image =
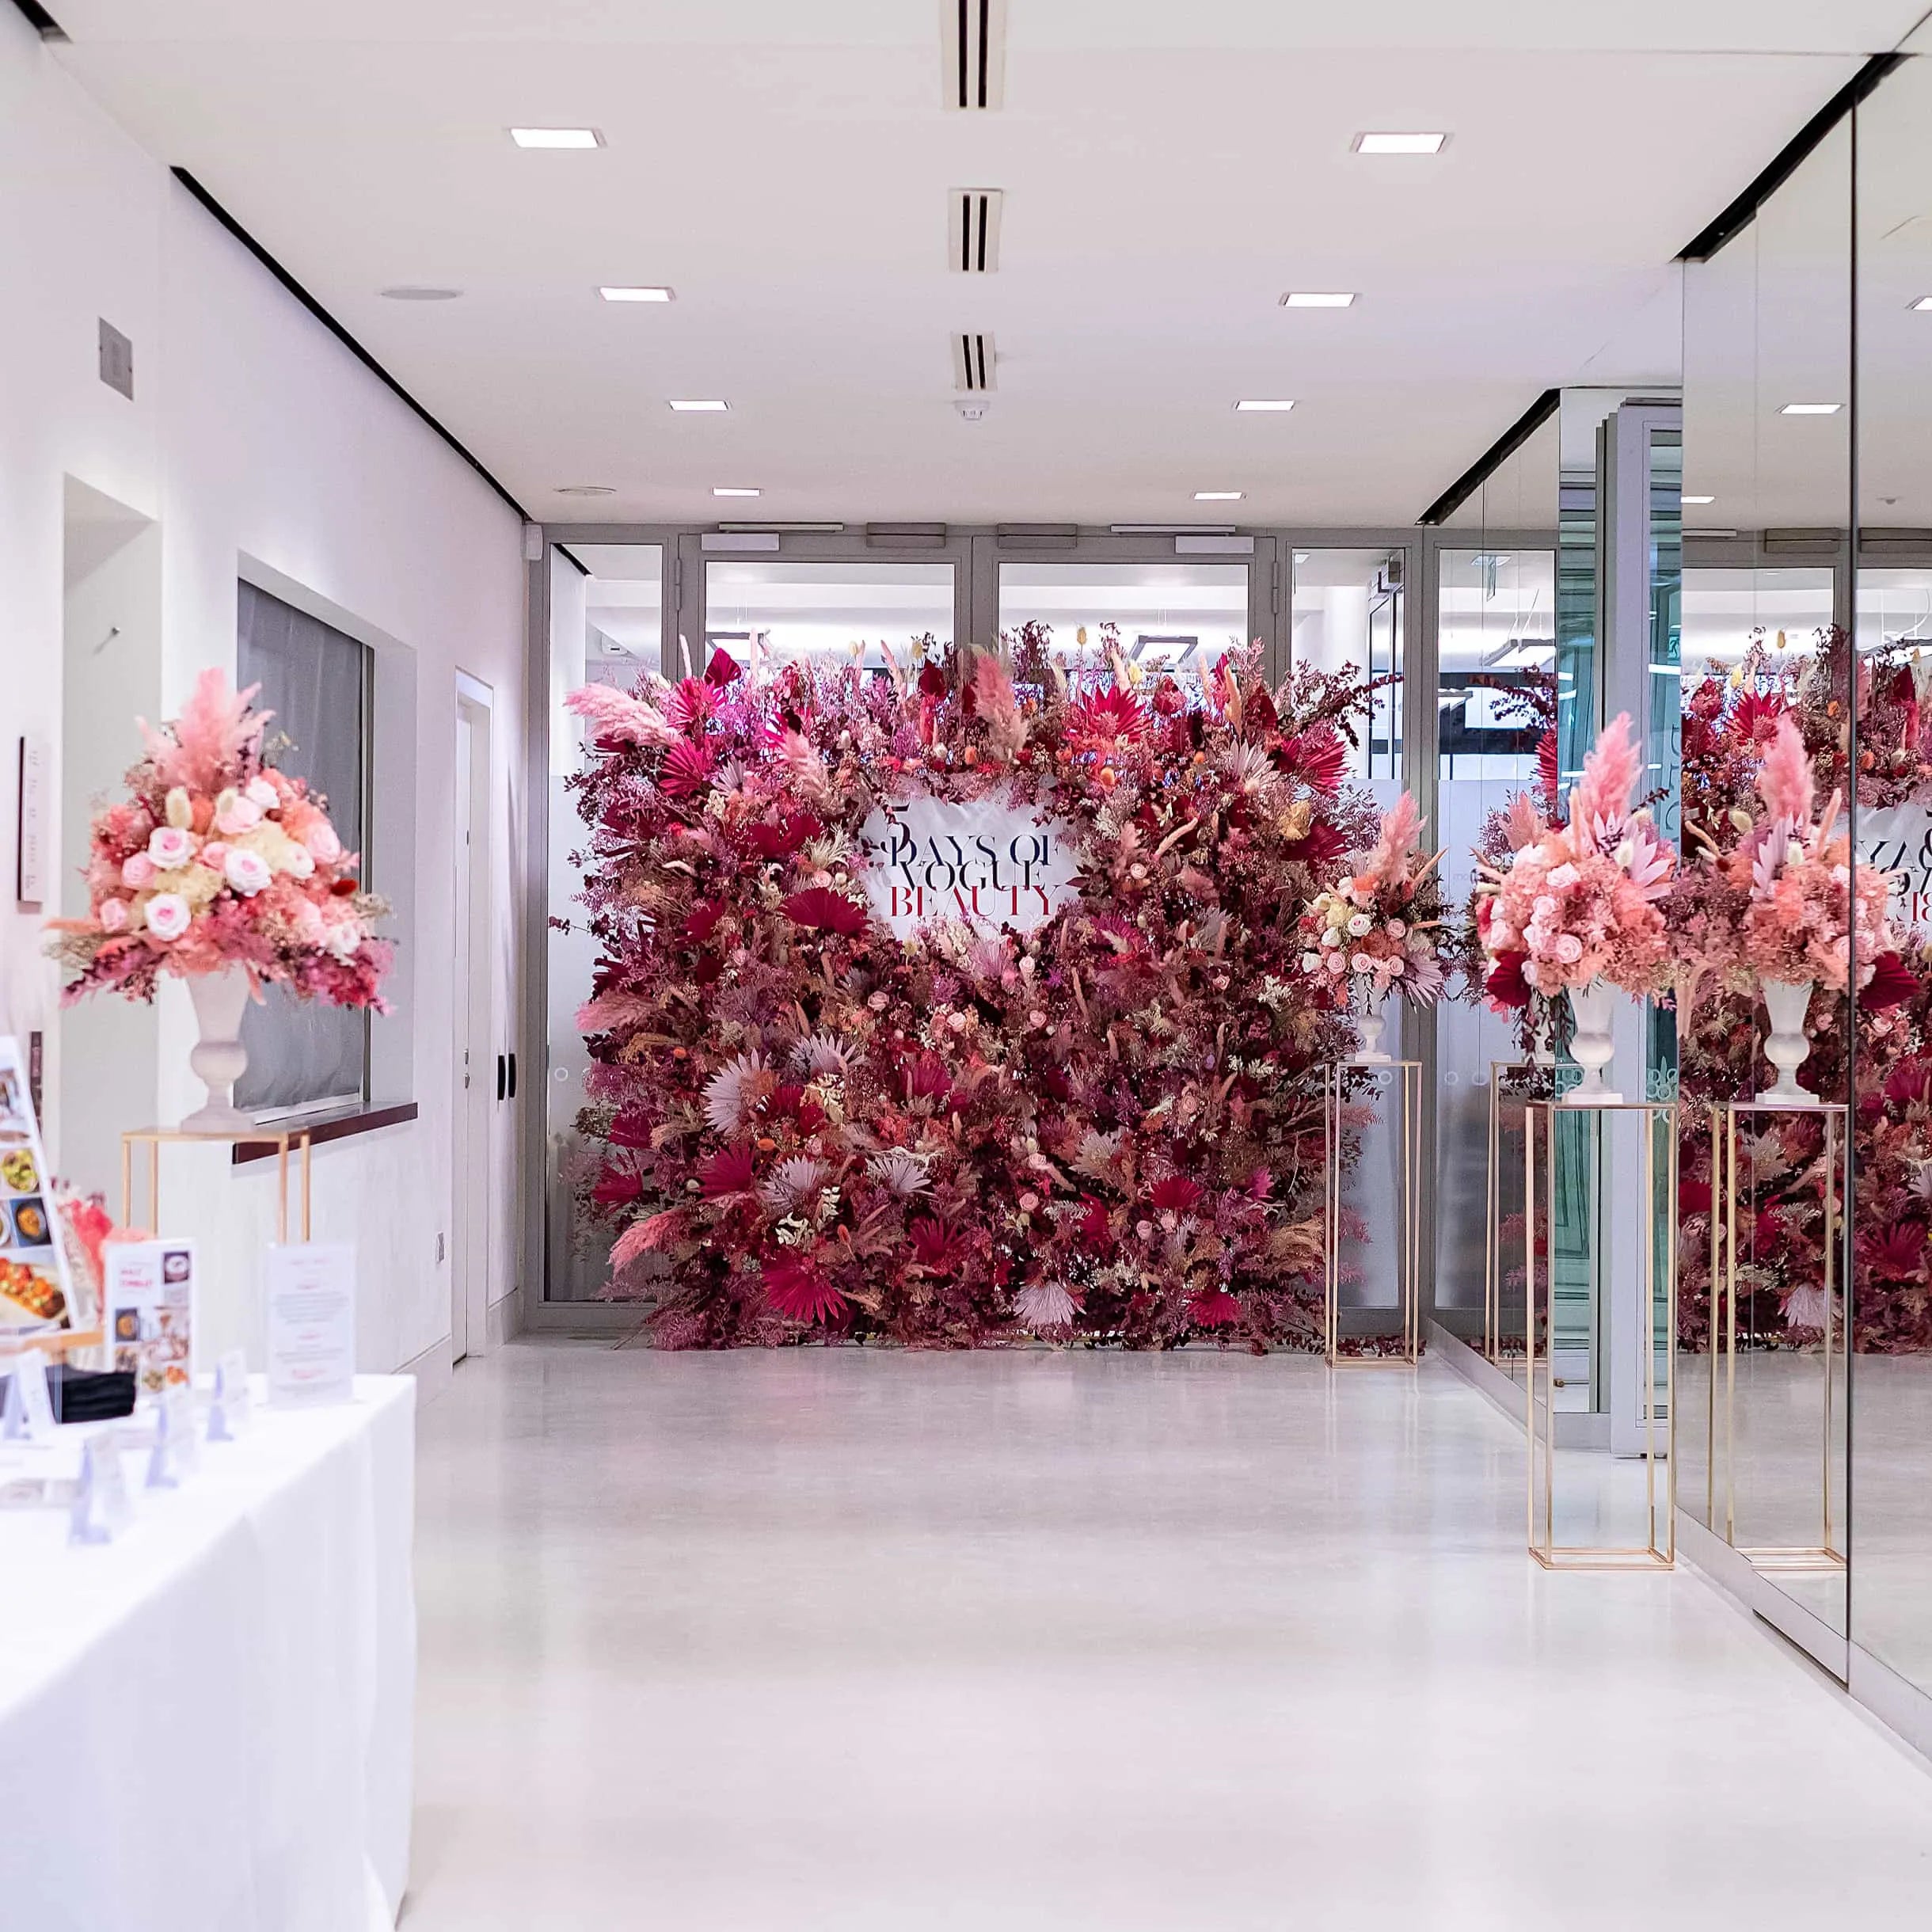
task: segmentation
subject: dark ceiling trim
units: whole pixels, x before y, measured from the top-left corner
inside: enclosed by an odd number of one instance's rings
[[[1748,186],[1721,214],[1683,249],[1675,259],[1686,262],[1706,262],[1751,222],[1766,201],[1782,185],[1843,119],[1907,58],[1896,51],[1871,56],[1858,74],[1815,114]]]
[[[13,0],[17,10],[44,39],[63,42],[67,42],[70,37],[51,13],[36,0]]]
[[[293,297],[412,412],[467,464],[525,523],[536,521],[485,465],[394,378],[207,191],[187,169],[177,165],[170,169],[173,177],[201,205],[209,215],[255,257]]]
[[[1554,388],[1545,390],[1483,454],[1422,514],[1417,523],[1424,527],[1439,525],[1463,504],[1500,466],[1515,453],[1546,422],[1555,415],[1560,405],[1561,391]]]

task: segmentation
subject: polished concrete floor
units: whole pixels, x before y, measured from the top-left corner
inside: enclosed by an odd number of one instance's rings
[[[1443,1368],[1329,1375],[1306,1359],[1029,1353],[942,1356],[850,1351],[669,1356],[576,1344],[517,1344],[463,1369],[420,1420],[419,1812],[408,1932],[914,1932],[923,1927],[1372,1932],[1389,1929],[1915,1928],[1932,1922],[1932,1775],[1789,1650],[1694,1575],[1544,1575],[1523,1556],[1520,1438]]]

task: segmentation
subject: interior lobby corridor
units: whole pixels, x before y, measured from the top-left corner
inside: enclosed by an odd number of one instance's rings
[[[1539,1573],[1523,1560],[1519,1435],[1439,1365],[1333,1376],[1307,1357],[1027,1352],[938,1356],[842,1349],[696,1354],[527,1339],[468,1367],[420,1417],[419,1804],[409,1932],[578,1932],[618,1926],[706,1932],[883,1932],[913,1927],[1422,1928],[1919,1928],[1932,1896],[1932,1775],[1797,1654],[1696,1573],[1585,1576]]]

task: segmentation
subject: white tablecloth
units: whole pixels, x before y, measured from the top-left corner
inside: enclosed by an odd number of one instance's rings
[[[416,1631],[411,1576],[415,1383],[407,1377],[359,1377],[352,1405],[303,1411],[257,1409],[241,1441],[204,1447],[201,1470],[176,1491],[136,1491],[135,1522],[111,1545],[69,1547],[64,1512],[0,1512],[0,1922],[7,1932],[359,1932],[395,1919],[408,1865]],[[145,1475],[146,1456],[127,1456],[131,1485]]]

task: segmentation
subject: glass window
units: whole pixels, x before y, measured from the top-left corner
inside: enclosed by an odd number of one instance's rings
[[[954,567],[950,562],[852,562],[709,561],[706,566],[706,652],[722,648],[757,676],[801,658],[858,657],[870,667],[884,668],[883,642],[903,664],[911,641],[928,636],[941,646],[952,643],[954,627]]]
[[[366,850],[371,650],[359,641],[245,581],[238,586],[238,683],[242,689],[259,684],[257,707],[273,713],[263,747],[270,763],[325,798],[335,829],[348,852]],[[242,1027],[249,1066],[236,1087],[236,1105],[260,1116],[277,1116],[362,1101],[367,1091],[367,1013],[295,999],[280,985],[264,987],[263,1004],[247,1007]]]
[[[547,1076],[543,1083],[546,1142],[546,1294],[552,1300],[591,1300],[607,1281],[610,1232],[583,1212],[578,1184],[599,1162],[598,1143],[580,1133],[577,1117],[588,1103],[584,1079],[590,1062],[574,1016],[591,995],[598,953],[579,899],[589,836],[568,780],[582,767],[584,722],[562,708],[568,692],[588,682],[630,688],[645,672],[659,669],[662,644],[663,550],[656,545],[575,545],[552,550],[550,565],[550,728],[548,803],[546,989]]]
[[[1197,679],[1203,667],[1247,643],[1249,626],[1249,573],[1246,564],[1002,563],[999,567],[998,628],[1005,634],[1034,622],[1050,627],[1052,648],[1076,673],[1082,666],[1097,675],[1105,669],[1101,629],[1114,626],[1124,658],[1150,671],[1163,667]]]
[[[1810,655],[1816,648],[1817,633],[1832,623],[1834,572],[1828,566],[1770,568],[1687,566],[1683,572],[1681,654],[1684,677],[1692,681],[1715,668],[1729,668],[1741,659],[1756,633],[1762,633],[1767,648],[1789,652],[1794,660]]]
[[[1386,550],[1298,550],[1293,553],[1291,662],[1333,672],[1349,665],[1375,676],[1400,675],[1403,670],[1403,619],[1402,552]],[[1403,692],[1399,683],[1378,690],[1353,774],[1359,778],[1400,782],[1402,774]]]

